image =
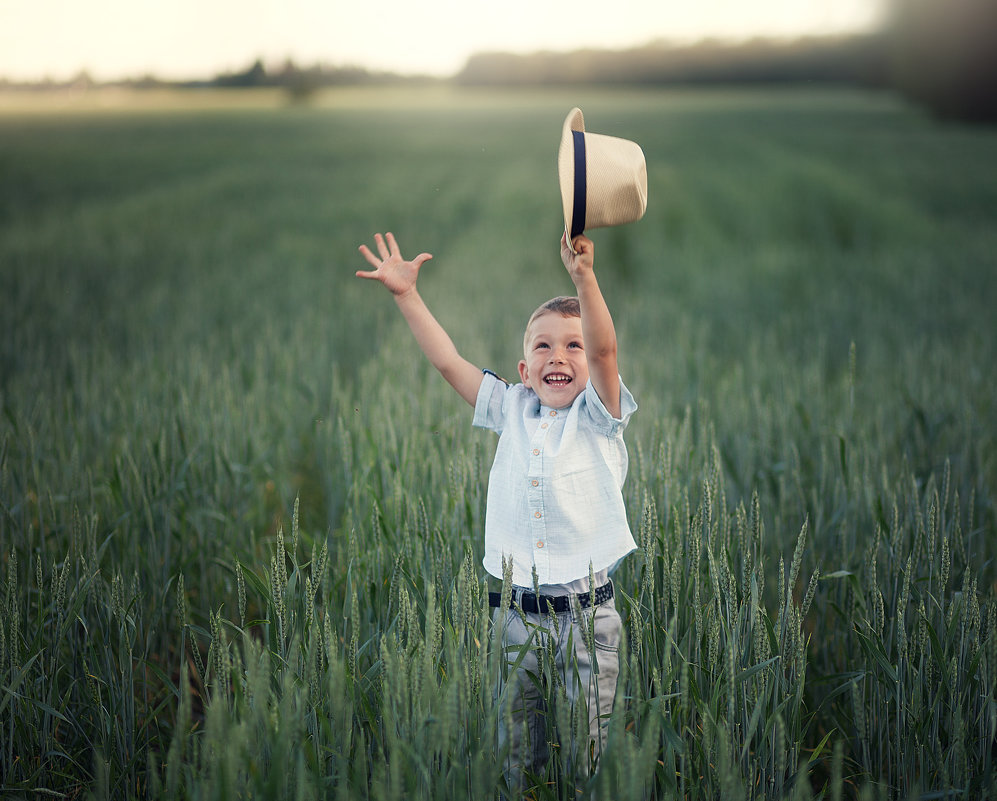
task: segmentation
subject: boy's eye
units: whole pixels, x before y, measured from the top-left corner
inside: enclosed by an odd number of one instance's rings
[[[542,349],[546,349],[550,346],[546,343],[542,342],[535,344],[535,349],[539,350]]]
[[[574,341],[570,343],[569,344],[568,348],[581,348],[582,344],[579,342]]]

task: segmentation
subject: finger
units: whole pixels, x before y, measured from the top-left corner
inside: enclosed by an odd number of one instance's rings
[[[432,254],[424,252],[415,257],[412,262],[417,269],[422,266],[423,263],[433,258]]]
[[[389,232],[386,235],[388,244],[390,251],[389,251],[392,256],[396,256],[401,258],[400,250],[393,233]]]
[[[572,242],[572,250],[576,253],[588,252],[591,248],[592,243],[588,238],[583,235],[578,235]]]
[[[375,241],[377,248],[382,260],[386,260],[390,255],[383,236],[378,232],[375,236]]]
[[[379,276],[376,271],[369,271],[357,270],[355,274],[357,278],[358,277],[368,279],[373,279],[377,280]]]
[[[379,266],[380,262],[374,255],[366,245],[361,245],[358,250],[370,264],[376,268]]]

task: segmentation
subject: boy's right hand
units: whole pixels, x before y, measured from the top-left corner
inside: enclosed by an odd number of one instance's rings
[[[569,241],[567,232],[561,237],[561,258],[574,283],[590,274],[594,268],[594,242],[582,234]]]
[[[379,233],[375,234],[375,243],[380,257],[376,256],[366,245],[361,245],[358,250],[375,269],[367,271],[361,270],[356,271],[356,277],[378,280],[395,296],[401,296],[415,289],[418,272],[423,263],[433,257],[428,253],[421,253],[409,262],[404,260],[393,234],[389,232],[384,237]]]

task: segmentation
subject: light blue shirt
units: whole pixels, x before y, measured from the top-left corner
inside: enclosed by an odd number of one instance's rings
[[[605,574],[636,547],[628,522],[621,489],[628,470],[628,456],[622,433],[637,406],[629,390],[620,382],[621,418],[612,418],[590,381],[569,408],[553,409],[542,405],[537,395],[523,384],[509,385],[487,372],[477,394],[473,425],[497,432],[500,436],[489,479],[486,514],[484,567],[493,577],[502,578],[502,556],[513,559],[513,584],[533,588],[532,570],[535,565],[539,585],[570,584],[588,578],[590,566],[597,576]]]

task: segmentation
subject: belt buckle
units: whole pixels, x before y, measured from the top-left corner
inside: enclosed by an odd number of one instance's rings
[[[533,592],[525,590],[520,590],[517,603],[524,612],[536,614],[540,609],[540,604],[537,595]]]

